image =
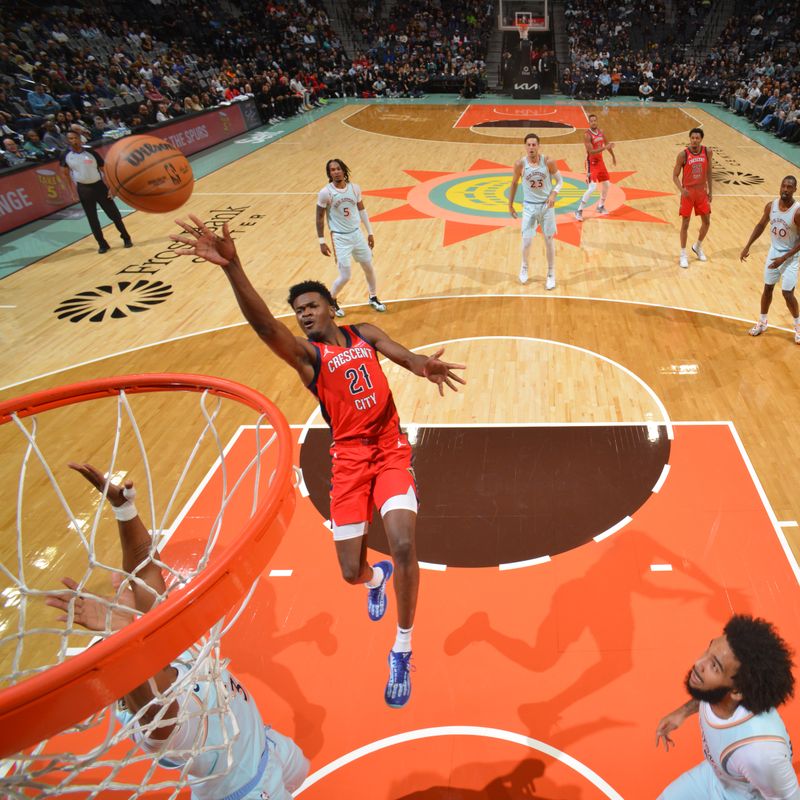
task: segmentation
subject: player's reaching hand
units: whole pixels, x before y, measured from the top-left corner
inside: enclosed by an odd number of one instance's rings
[[[441,396],[444,396],[444,384],[456,393],[458,390],[454,382],[466,385],[466,381],[451,371],[454,369],[465,369],[466,365],[450,363],[441,361],[440,357],[444,352],[444,348],[440,348],[431,356],[427,360],[423,368],[423,375],[430,381],[437,384]]]
[[[681,710],[677,710],[660,719],[656,732],[656,747],[658,747],[661,740],[663,739],[665,750],[669,751],[670,746],[675,747],[675,743],[669,734],[678,728],[684,722],[684,716]]]
[[[180,255],[194,256],[223,267],[236,258],[237,254],[235,245],[230,235],[228,224],[223,225],[223,236],[219,236],[209,229],[197,216],[189,214],[192,225],[184,220],[174,220],[189,236],[170,235],[171,240],[188,245],[187,249],[175,251]]]
[[[740,256],[740,261],[745,262],[749,256],[749,246],[747,246],[741,251]]]
[[[78,583],[68,576],[60,580],[67,590],[49,592],[44,604],[64,612],[57,620],[67,623],[70,604],[73,608],[73,622],[89,630],[101,632],[120,630],[135,619],[133,611],[135,606],[133,593],[129,585],[120,591],[123,576],[114,572],[111,579],[116,593],[111,597],[80,592]]]
[[[89,463],[79,464],[71,461],[68,466],[82,475],[99,491],[103,493],[107,481],[104,475],[95,467]],[[112,506],[119,507],[126,503],[127,499],[123,493],[123,486],[112,483],[109,480],[108,484],[107,497]],[[126,481],[124,487],[130,490],[133,486],[132,481]]]

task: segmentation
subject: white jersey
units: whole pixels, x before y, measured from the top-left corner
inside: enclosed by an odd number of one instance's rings
[[[770,229],[772,250],[779,253],[789,251],[797,244],[800,237],[800,231],[795,222],[795,216],[800,206],[800,201],[795,201],[789,209],[784,211],[780,209],[780,198],[773,200],[770,215]]]
[[[201,668],[187,681],[193,654],[189,650],[170,665],[179,672],[175,683],[185,682],[185,690],[176,694],[179,703],[178,724],[166,741],[147,739],[139,727],[134,728],[133,739],[147,752],[160,754],[159,763],[165,768],[181,768],[189,761],[189,783],[193,800],[219,800],[237,792],[265,771],[262,761],[266,745],[265,727],[253,698],[231,673],[222,668],[216,678]],[[242,798],[260,798],[259,781]],[[124,723],[129,723],[133,715],[123,708],[116,712]]]
[[[318,194],[317,206],[326,209],[328,225],[332,233],[343,234],[359,232],[360,222],[359,210],[357,206],[362,200],[360,187],[353,183],[347,183],[343,189],[336,188],[333,183],[329,183]]]
[[[553,188],[552,178],[546,164],[546,159],[545,155],[540,155],[538,163],[532,165],[527,156],[523,160],[523,169],[521,178],[523,189],[523,204],[533,203],[541,204],[547,201]]]
[[[781,717],[775,709],[756,715],[740,705],[728,720],[716,716],[708,703],[700,702],[699,717],[705,756],[721,785],[733,796],[747,798],[786,798],[792,800],[800,797],[800,788],[792,764],[792,752],[789,737]]]

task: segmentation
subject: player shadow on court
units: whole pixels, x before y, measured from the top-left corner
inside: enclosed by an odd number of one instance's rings
[[[630,529],[606,543],[601,556],[582,576],[558,586],[552,596],[549,609],[532,642],[494,629],[485,611],[475,612],[445,640],[444,649],[449,656],[459,654],[469,645],[484,642],[513,662],[534,673],[542,673],[557,667],[562,655],[588,631],[596,645],[596,660],[573,682],[545,702],[526,703],[519,707],[520,718],[532,734],[540,736],[555,730],[562,710],[573,706],[628,673],[633,668],[634,624],[631,597],[635,594],[655,600],[706,601],[706,613],[722,627],[732,613],[749,613],[749,601],[744,593],[721,586],[701,569],[641,531]],[[654,584],[649,565],[656,563],[680,564],[681,571],[699,585],[697,589],[671,588]],[[559,746],[564,746],[566,739],[574,741],[592,732],[592,722],[572,730],[557,729]],[[620,580],[619,564],[636,564],[638,573],[631,576],[632,580]],[[605,719],[605,727],[630,724]]]
[[[436,773],[412,774],[403,780],[403,784],[422,785],[431,784],[425,788],[401,795],[397,794],[398,789],[390,789],[390,799],[395,800],[523,800],[580,800],[582,792],[580,787],[573,785],[557,785],[545,776],[546,766],[540,759],[526,758],[515,765],[509,764],[476,764],[465,765],[456,770],[449,781]],[[466,777],[459,779],[459,773],[496,774],[481,789],[475,789],[456,786],[452,782],[466,782]]]
[[[291,737],[300,743],[307,757],[312,758],[319,753],[323,745],[322,724],[327,712],[325,708],[308,700],[291,670],[275,658],[289,647],[314,645],[322,656],[331,656],[338,650],[338,641],[331,630],[334,619],[330,613],[322,612],[310,618],[299,628],[287,630],[280,627],[276,616],[275,589],[271,581],[262,576],[248,606],[232,630],[223,638],[223,655],[231,660],[230,669],[235,675],[248,676],[246,683],[250,688],[258,680],[284,700],[293,713],[295,729]]]

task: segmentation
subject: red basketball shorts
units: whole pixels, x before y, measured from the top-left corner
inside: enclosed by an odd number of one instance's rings
[[[603,161],[593,162],[589,161],[588,165],[587,174],[588,182],[600,183],[605,181],[609,181],[610,177],[605,164]]]
[[[330,498],[331,520],[335,525],[342,526],[371,520],[373,508],[382,506],[390,498],[407,493],[409,489],[416,490],[412,466],[412,450],[405,434],[396,429],[373,439],[359,439],[334,442],[331,447],[332,469]]]
[[[692,211],[699,216],[711,213],[711,204],[705,187],[699,188],[688,188],[689,197],[681,195],[681,199],[679,215],[683,217],[691,217]]]

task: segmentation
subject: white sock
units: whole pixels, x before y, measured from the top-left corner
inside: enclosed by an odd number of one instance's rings
[[[381,567],[376,565],[371,569],[373,569],[372,576],[365,584],[368,588],[376,588],[380,585],[384,578],[384,573]]]
[[[759,318],[759,322],[766,324],[768,319],[768,315],[764,314],[760,314]],[[799,319],[795,321],[796,323],[800,322],[800,318],[797,318]]]
[[[398,624],[396,639],[392,649],[395,652],[407,652],[411,651],[411,639],[413,628],[405,629],[401,628]]]
[[[682,255],[680,256],[685,256],[687,255],[686,250],[685,248],[681,248],[680,254]]]
[[[795,328],[796,328],[800,327],[800,315],[799,317],[793,318],[793,320]]]

